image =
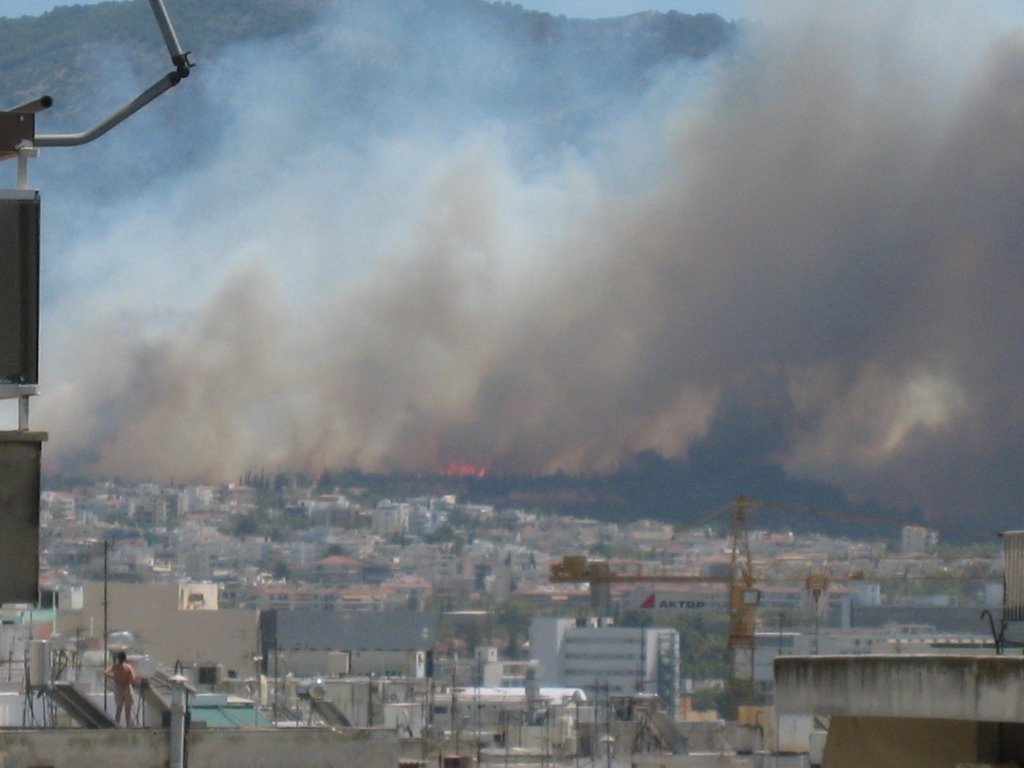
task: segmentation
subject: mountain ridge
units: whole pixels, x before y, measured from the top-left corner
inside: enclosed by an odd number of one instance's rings
[[[155,79],[167,67],[166,52],[145,0],[60,7],[38,17],[0,18],[0,93],[10,106],[48,93],[57,100],[45,122],[55,121],[62,130],[68,120],[82,117],[87,110],[85,95],[103,91],[103,61],[110,56],[128,64],[131,76],[142,81]],[[562,65],[574,59],[582,62],[578,69],[596,83],[609,67],[630,67],[634,76],[677,57],[702,58],[727,43],[736,34],[737,24],[710,14],[647,13],[602,20],[567,19],[505,3],[489,3],[482,0],[449,0],[427,3],[420,0],[397,0],[388,4],[388,13],[408,20],[409,25],[421,28],[439,19],[460,29],[495,29],[517,43],[523,56],[530,56],[558,54]],[[167,5],[183,47],[191,52],[202,75],[202,68],[232,45],[298,39],[327,16],[354,33],[352,48],[338,52],[354,70],[364,70],[394,62],[352,59],[360,40],[381,43],[396,29],[374,28],[374,4],[353,0],[252,0],[178,0]]]

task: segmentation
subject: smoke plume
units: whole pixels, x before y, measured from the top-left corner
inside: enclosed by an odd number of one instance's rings
[[[936,4],[816,3],[764,13],[728,51],[706,63],[667,66],[642,84],[609,83],[629,93],[575,134],[537,140],[565,126],[524,120],[471,77],[514,78],[502,38],[476,29],[416,29],[418,43],[398,34],[381,11],[357,30],[330,17],[298,47],[240,48],[200,69],[187,87],[222,96],[203,134],[202,161],[98,210],[71,194],[76,210],[54,226],[44,344],[43,392],[32,418],[52,434],[45,456],[51,468],[132,477],[226,480],[254,467],[438,470],[457,462],[499,471],[610,470],[634,450],[684,457],[697,444],[737,461],[764,460],[890,503],[919,505],[938,515],[1005,513],[1024,491],[1024,347],[1016,340],[1024,319],[1024,39],[1017,28],[969,10]],[[336,71],[339,51],[395,62],[386,82],[357,85],[361,72]],[[174,131],[152,119],[121,138],[115,154],[127,158],[146,132]]]

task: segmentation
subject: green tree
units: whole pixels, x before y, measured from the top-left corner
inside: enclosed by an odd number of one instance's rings
[[[511,659],[519,659],[525,655],[523,645],[529,634],[530,625],[536,612],[528,606],[513,600],[507,600],[496,608],[495,617],[496,629],[507,644],[507,656]]]
[[[272,569],[272,573],[275,579],[287,580],[291,574],[291,568],[287,561],[280,559],[275,561]]]

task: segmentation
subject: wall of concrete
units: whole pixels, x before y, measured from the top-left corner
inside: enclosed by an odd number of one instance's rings
[[[381,730],[338,731],[315,728],[281,730],[208,730],[194,729],[188,735],[187,758],[189,768],[254,768],[258,766],[287,766],[291,768],[394,768],[399,762],[399,740],[395,733]],[[77,768],[81,766],[103,766],[107,768],[165,768],[169,757],[169,736],[167,731],[134,730],[90,731],[79,729],[56,730],[0,730],[0,754],[4,768],[29,768],[33,766],[51,766],[55,768]]]
[[[3,757],[3,768],[28,768],[32,766],[51,766],[55,768],[78,766],[109,766],[113,768],[165,768],[169,755],[169,737],[167,732],[142,730],[90,731],[82,729],[42,730],[0,730],[0,753]]]
[[[179,610],[179,585],[133,584],[113,582],[108,585],[109,606],[108,621],[110,630],[126,630],[132,632],[136,640],[134,652],[149,654],[162,666],[170,668],[179,660],[188,665],[199,663],[220,663],[243,679],[256,671],[253,659],[259,652],[259,611],[242,609],[222,610]],[[84,584],[84,605],[81,610],[59,611],[58,624],[60,633],[71,636],[80,633],[85,637],[91,629],[102,637],[103,617],[103,583]]]
[[[995,731],[992,726],[964,721],[840,717],[832,719],[824,753],[823,768],[952,768],[965,763],[985,763],[994,761],[995,742]]]
[[[286,766],[290,768],[394,768],[399,764],[400,746],[397,733],[380,729],[367,730],[339,731],[323,728],[279,730],[224,730],[194,731],[189,735],[188,754],[188,768],[253,768],[257,766]]]
[[[889,717],[1024,723],[1024,656],[976,656],[920,655],[913,656],[779,657],[775,663],[776,692],[775,705],[780,714],[807,714],[858,717]]]

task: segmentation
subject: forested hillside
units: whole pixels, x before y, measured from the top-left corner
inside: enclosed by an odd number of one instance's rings
[[[387,87],[390,80],[415,70],[441,88],[447,71],[466,62],[443,56],[450,47],[436,35],[478,36],[481,47],[501,39],[501,46],[489,48],[494,57],[474,72],[458,72],[460,85],[470,73],[480,90],[465,95],[487,97],[487,107],[545,103],[552,109],[591,109],[622,82],[644,80],[656,67],[682,57],[699,58],[724,45],[735,33],[735,26],[714,15],[646,14],[607,20],[575,20],[525,10],[517,5],[476,0],[391,0],[385,4],[356,0],[170,0],[166,3],[184,48],[190,49],[201,73],[233,46],[267,44],[278,50],[291,48],[297,57],[308,52],[317,23],[330,24],[337,78],[324,82],[326,96],[333,88],[348,86],[348,95],[366,94],[365,87]],[[167,68],[166,55],[146,0],[130,0],[59,8],[40,16],[0,20],[0,96],[10,105],[49,93],[57,103],[46,119],[48,127],[65,129],[77,120],[89,118],[97,103],[111,98],[117,82],[130,78],[149,83]]]

